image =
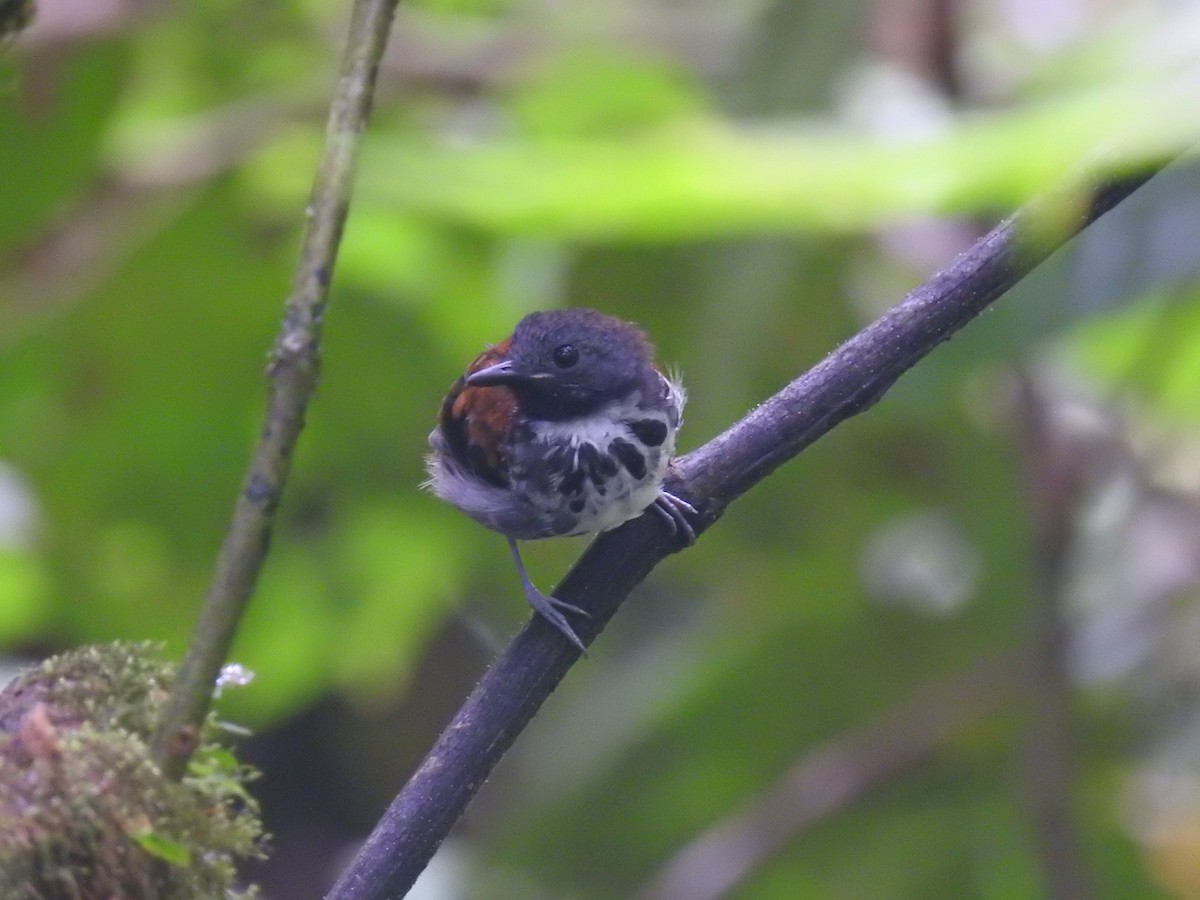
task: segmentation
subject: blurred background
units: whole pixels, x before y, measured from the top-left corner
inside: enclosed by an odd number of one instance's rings
[[[641,322],[691,389],[682,449],[702,444],[943,266],[1009,210],[1067,177],[1082,185],[1187,145],[1198,123],[1199,4],[1108,0],[411,0],[398,13],[328,311],[322,380],[296,459],[267,570],[232,655],[258,678],[221,699],[221,716],[247,726],[274,857],[252,872],[268,898],[319,898],[487,664],[527,616],[503,541],[419,491],[425,440],[443,392],[471,357],[531,309],[581,304]],[[423,899],[1200,897],[1200,167],[1185,161],[1158,178],[913,371],[870,413],[843,425],[738,502],[692,551],[668,559],[639,590],[501,764],[412,896]],[[34,23],[0,50],[0,639],[8,665],[87,641],[157,639],[176,657],[184,648],[261,418],[265,359],[286,294],[349,6],[332,0],[172,3],[149,0],[39,0]],[[569,539],[526,548],[535,582],[551,587],[585,546]],[[4,0],[5,19],[29,4]]]

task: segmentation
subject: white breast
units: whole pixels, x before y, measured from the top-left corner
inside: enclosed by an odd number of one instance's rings
[[[613,404],[589,416],[564,422],[538,422],[533,433],[535,441],[548,447],[558,447],[567,464],[553,475],[540,493],[546,505],[546,513],[561,523],[561,534],[582,535],[611,529],[641,514],[658,496],[674,447],[679,418],[678,405],[656,414],[637,408],[636,397],[622,404]],[[616,459],[616,473],[598,485],[592,479],[584,478],[579,493],[562,492],[562,484],[588,455],[594,453]],[[661,421],[667,436],[659,446],[649,446],[631,434],[628,422]],[[634,448],[644,462],[644,471],[639,472],[640,467],[622,464],[611,452],[615,441]],[[671,398],[681,404],[682,394],[666,379]]]

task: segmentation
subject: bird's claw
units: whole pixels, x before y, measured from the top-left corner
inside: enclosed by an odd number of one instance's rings
[[[689,517],[696,517],[700,514],[689,502],[663,489],[650,507],[660,518],[667,528],[669,537],[678,539],[681,549],[693,545],[697,538],[694,527]]]
[[[508,542],[510,550],[527,602],[533,610],[563,635],[581,654],[586,655],[585,645],[568,622],[563,612],[571,612],[587,618],[591,614],[579,607],[543,593],[534,586],[527,573],[515,539],[509,537]]]
[[[582,653],[586,654],[585,646],[568,621],[563,612],[569,612],[585,617],[591,617],[587,611],[577,606],[543,593],[530,585],[525,592],[527,601],[532,609],[557,630]]]

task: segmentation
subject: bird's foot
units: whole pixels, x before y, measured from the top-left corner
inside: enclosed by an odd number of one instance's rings
[[[650,508],[665,524],[669,537],[677,540],[680,550],[689,547],[695,543],[697,538],[691,519],[699,515],[698,511],[687,501],[662,489]]]
[[[584,609],[543,593],[531,584],[525,584],[525,597],[532,609],[557,630],[582,653],[586,654],[585,646],[568,621],[563,612],[571,613],[589,618],[589,613]]]

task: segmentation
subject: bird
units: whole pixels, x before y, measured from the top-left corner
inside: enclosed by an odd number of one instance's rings
[[[637,325],[587,308],[567,308],[532,312],[519,321],[510,337],[486,348],[448,389],[429,440],[424,487],[489,529],[505,535],[527,603],[582,653],[584,646],[565,614],[588,616],[585,610],[539,591],[528,577],[517,542],[554,537],[587,535],[609,530],[648,511],[658,516],[670,536],[685,546],[695,542],[695,507],[662,485],[676,446],[686,395],[680,379],[664,373],[655,363],[653,347]]]

